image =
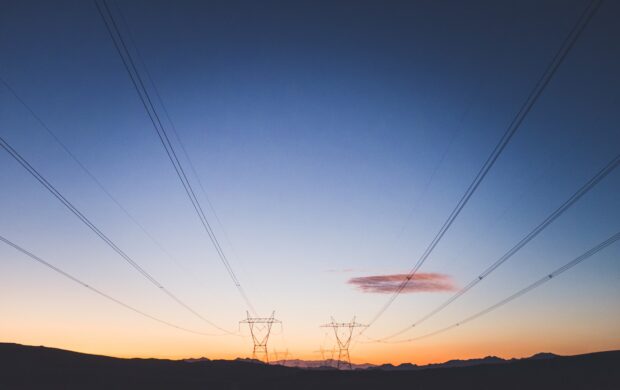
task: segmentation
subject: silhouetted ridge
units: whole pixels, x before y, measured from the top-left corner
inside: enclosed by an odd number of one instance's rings
[[[441,364],[418,366],[412,364],[384,365],[365,370],[346,371],[292,368],[276,365],[257,364],[242,358],[235,361],[196,359],[191,364],[186,360],[141,359],[123,359],[80,353],[50,348],[0,343],[0,389],[244,389],[313,389],[357,389],[391,389],[402,388],[418,390],[426,389],[443,390],[466,389],[537,390],[620,390],[620,351],[603,352],[573,356],[557,356],[549,353],[537,354],[529,358],[504,360],[496,357],[487,357],[482,359],[454,360]]]

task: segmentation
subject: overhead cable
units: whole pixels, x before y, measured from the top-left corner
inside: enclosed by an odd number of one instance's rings
[[[33,260],[51,269],[57,273],[109,300],[115,303],[140,315],[170,327],[191,333],[203,336],[224,336],[221,334],[213,334],[197,331],[180,326],[157,317],[147,313],[105,293],[100,290],[57,267],[37,256],[20,246],[0,235],[0,241],[1,241],[29,257]]]
[[[579,19],[562,44],[560,48],[528,96],[526,100],[510,123],[504,134],[487,159],[449,216],[419,259],[404,280],[368,324],[369,327],[377,321],[407,286],[444,236],[499,157],[547,86],[566,57],[590,21],[601,4],[601,0],[592,0],[582,14]],[[360,334],[369,329],[365,327]]]

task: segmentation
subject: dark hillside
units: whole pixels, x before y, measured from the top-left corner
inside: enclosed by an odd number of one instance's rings
[[[603,352],[577,356],[514,360],[505,363],[464,367],[438,368],[411,371],[361,370],[349,372],[343,371],[316,371],[265,365],[242,361],[206,361],[194,362],[148,359],[122,359],[78,353],[50,348],[25,346],[14,344],[0,344],[0,389],[353,389],[473,389],[519,390],[523,389],[610,390],[620,390],[620,351]]]

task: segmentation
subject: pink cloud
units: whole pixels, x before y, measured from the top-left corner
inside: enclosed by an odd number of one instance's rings
[[[455,291],[456,287],[451,279],[448,275],[436,273],[418,273],[413,277],[402,291],[402,293],[431,292],[440,292]],[[382,275],[358,277],[350,279],[347,283],[357,286],[362,292],[369,293],[391,293],[397,290],[401,283],[407,279],[408,274],[392,274],[390,275]]]

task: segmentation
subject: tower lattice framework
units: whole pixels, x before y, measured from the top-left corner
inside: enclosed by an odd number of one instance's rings
[[[253,347],[252,358],[264,361],[265,363],[269,363],[268,342],[273,324],[281,324],[281,321],[274,318],[276,312],[272,312],[271,317],[251,317],[248,311],[247,313],[247,318],[239,322],[241,324],[248,324],[253,342]]]
[[[359,323],[355,322],[355,317],[353,317],[352,321],[347,323],[337,323],[332,316],[331,322],[323,325],[320,327],[328,328],[332,328],[337,342],[338,350],[338,358],[336,361],[336,368],[339,369],[343,363],[350,369],[352,368],[349,350],[354,329],[361,327],[365,327],[368,325],[363,325]],[[341,328],[345,330],[345,332],[340,332]]]

